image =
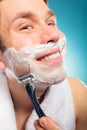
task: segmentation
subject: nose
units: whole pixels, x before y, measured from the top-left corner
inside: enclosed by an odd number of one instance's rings
[[[54,26],[44,25],[40,28],[40,43],[42,44],[46,43],[44,44],[51,42],[57,42],[62,36],[62,34],[58,28],[53,25]]]

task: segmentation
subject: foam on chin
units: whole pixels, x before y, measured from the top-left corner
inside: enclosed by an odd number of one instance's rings
[[[36,61],[35,63],[32,59],[30,62],[30,67],[31,73],[33,73],[35,75],[36,79],[37,79],[42,82],[45,83],[47,83],[52,84],[61,82],[63,79],[64,81],[64,79],[66,75],[63,65],[61,65],[58,67],[52,67],[52,64],[36,64]]]

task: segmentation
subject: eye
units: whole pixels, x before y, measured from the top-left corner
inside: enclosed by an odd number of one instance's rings
[[[21,33],[31,33],[33,31],[34,27],[33,25],[27,24],[22,24],[24,25],[20,25],[18,28],[18,31]]]
[[[47,24],[50,26],[56,25],[54,24],[56,23],[51,22]]]
[[[20,30],[29,30],[33,28],[31,25],[25,25],[21,27],[20,26]]]
[[[55,26],[56,25],[56,21],[52,20],[50,21],[49,21],[46,23],[50,26]]]

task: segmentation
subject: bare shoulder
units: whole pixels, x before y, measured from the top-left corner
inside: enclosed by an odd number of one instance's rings
[[[86,103],[87,97],[87,88],[85,84],[81,81],[75,78],[69,77],[67,77],[69,83],[72,91],[73,97],[74,95],[75,100],[79,100],[78,103],[81,103],[82,100],[83,105],[85,101]],[[84,101],[84,102],[83,103],[83,101]]]
[[[78,79],[70,77],[67,77],[68,80],[70,85],[72,88],[72,89],[79,90],[77,91],[81,92],[79,91],[87,93],[87,87],[83,82]]]
[[[85,84],[81,81],[77,79],[69,77],[67,77],[69,83],[72,91],[72,93],[74,100],[75,109],[77,124],[77,129],[76,130],[80,129],[83,130],[87,130],[87,88]]]

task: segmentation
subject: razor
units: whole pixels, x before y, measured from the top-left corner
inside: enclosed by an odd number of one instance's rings
[[[33,82],[34,78],[33,74],[28,74],[23,76],[22,76],[18,78],[18,81],[24,85],[29,96],[32,102],[34,108],[39,118],[40,118],[44,116],[46,116],[42,109],[43,108],[41,108],[36,95],[35,90],[34,83]]]

